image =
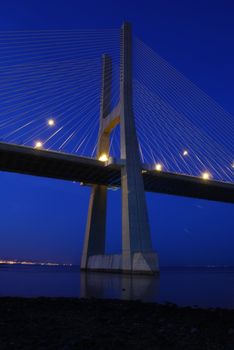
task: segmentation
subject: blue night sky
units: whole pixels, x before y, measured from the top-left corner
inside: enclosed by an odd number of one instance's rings
[[[2,0],[0,4],[0,30],[75,29],[119,27],[124,20],[130,21],[136,34],[144,41],[227,110],[234,115],[233,93],[234,89],[234,48],[233,44],[234,28],[234,3],[230,0],[217,1],[213,0],[176,0],[114,1],[42,0],[38,1]],[[40,260],[79,264],[85,228],[90,189],[71,182],[39,178],[15,174],[0,173],[1,187],[1,220],[0,257],[4,258]],[[234,243],[234,232],[233,225],[234,209],[233,205],[154,194],[147,194],[151,230],[154,246],[159,255],[161,265],[234,265],[233,247]],[[120,212],[120,191],[109,191],[109,199],[107,231],[107,248],[109,252],[119,252],[121,247]]]

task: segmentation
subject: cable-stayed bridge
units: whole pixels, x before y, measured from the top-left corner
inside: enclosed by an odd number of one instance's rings
[[[234,146],[234,117],[227,112],[146,45],[132,35],[130,24],[124,24],[120,30],[82,31],[0,32],[1,67],[0,72],[0,170],[75,181],[92,187],[81,268],[90,269],[145,273],[158,271],[158,258],[152,247],[144,192],[149,191],[234,203]],[[122,188],[122,255],[105,256],[105,233],[107,188]]]

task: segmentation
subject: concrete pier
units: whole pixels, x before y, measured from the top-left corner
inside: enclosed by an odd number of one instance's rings
[[[85,270],[111,271],[127,273],[153,274],[159,271],[158,258],[156,253],[152,247],[143,180],[141,170],[141,162],[133,112],[132,99],[132,36],[131,27],[128,23],[124,23],[121,29],[120,97],[119,105],[111,112],[109,107],[110,103],[111,81],[111,60],[104,55],[103,64],[102,88],[101,105],[99,139],[97,157],[109,155],[109,137],[110,133],[117,124],[120,123],[120,134],[121,156],[123,163],[121,174],[122,206],[122,255],[106,255],[104,250],[105,248],[106,203],[107,195],[105,186],[94,186],[91,194],[82,260],[81,268]]]
[[[105,255],[106,223],[106,214],[107,192],[107,186],[95,185],[92,189],[89,205],[84,244],[81,263],[81,269],[88,269],[88,257],[94,255]],[[110,114],[111,92],[112,70],[112,63],[110,57],[103,55],[102,62],[102,86],[100,106],[100,115],[99,130],[97,152],[97,158],[101,158],[104,154],[107,158],[109,155],[110,132],[107,132],[104,127],[105,123],[105,118]]]

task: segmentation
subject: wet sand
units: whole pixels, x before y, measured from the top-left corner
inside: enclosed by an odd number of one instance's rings
[[[137,301],[104,300],[94,299],[62,298],[0,298],[0,350],[18,349],[22,350],[27,349],[43,350],[52,349],[60,350],[79,349],[105,350],[126,349],[165,349],[192,350],[215,349],[234,350],[234,310],[214,309],[204,309],[193,307],[180,307],[170,304],[162,305]]]

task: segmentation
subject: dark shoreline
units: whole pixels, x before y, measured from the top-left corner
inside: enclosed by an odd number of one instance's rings
[[[0,298],[0,350],[17,349],[38,349],[42,350],[53,349],[61,350],[78,349],[107,350],[124,349],[167,349],[190,350],[215,349],[234,350],[234,310],[218,309],[204,309],[192,307],[178,307],[172,304],[163,305],[138,301],[104,300],[96,299],[60,298],[5,298]]]

